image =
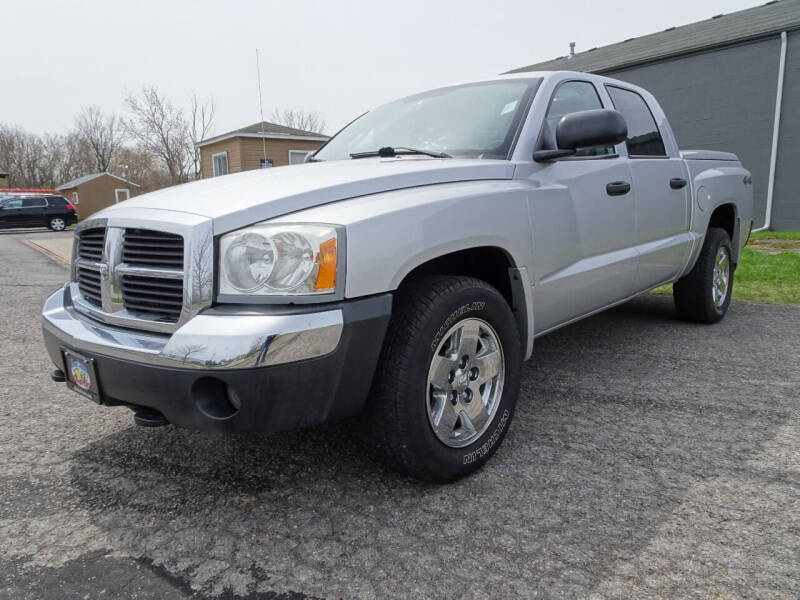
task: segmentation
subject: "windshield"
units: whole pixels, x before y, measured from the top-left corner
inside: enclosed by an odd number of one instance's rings
[[[507,159],[518,128],[539,80],[523,79],[512,79],[454,86],[417,94],[379,107],[357,119],[342,130],[313,156],[318,160],[342,160],[351,158],[351,154],[375,152],[384,147],[417,149],[447,154],[453,157]]]

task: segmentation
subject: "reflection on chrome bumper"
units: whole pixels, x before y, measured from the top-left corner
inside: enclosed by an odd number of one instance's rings
[[[338,346],[343,326],[343,318],[341,309],[301,314],[262,314],[240,311],[217,311],[210,309],[195,316],[171,335],[128,330],[99,323],[77,313],[72,303],[68,286],[51,295],[46,301],[43,310],[42,321],[44,330],[65,345],[77,350],[145,363],[182,368],[223,369],[239,369],[274,365],[318,357],[332,352]]]

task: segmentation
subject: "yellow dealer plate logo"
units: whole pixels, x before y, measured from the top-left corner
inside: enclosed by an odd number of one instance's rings
[[[90,391],[91,389],[91,378],[87,366],[81,362],[73,359],[71,361],[71,379],[76,385],[85,390]]]

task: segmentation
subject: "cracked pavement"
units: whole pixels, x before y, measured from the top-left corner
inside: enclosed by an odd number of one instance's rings
[[[225,436],[171,428],[147,429],[134,426],[127,408],[100,408],[49,379],[51,367],[40,338],[39,311],[44,298],[67,278],[67,270],[20,242],[34,236],[0,232],[0,336],[6,349],[0,379],[0,597],[17,599],[62,598],[475,598],[798,598],[800,589],[800,307],[733,303],[727,319],[713,327],[678,322],[668,297],[644,297],[537,340],[533,359],[525,367],[517,413],[504,444],[488,466],[471,478],[446,486],[423,485],[389,472],[370,460],[352,436],[353,422],[268,436]]]

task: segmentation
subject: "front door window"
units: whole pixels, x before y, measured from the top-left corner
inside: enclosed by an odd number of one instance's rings
[[[556,136],[556,128],[561,118],[571,113],[603,108],[600,98],[593,84],[587,81],[564,81],[556,89],[550,102],[546,116],[543,135],[543,149],[553,150],[557,149]],[[615,153],[614,146],[599,146],[597,147],[579,149],[575,156],[587,156],[610,155]]]

